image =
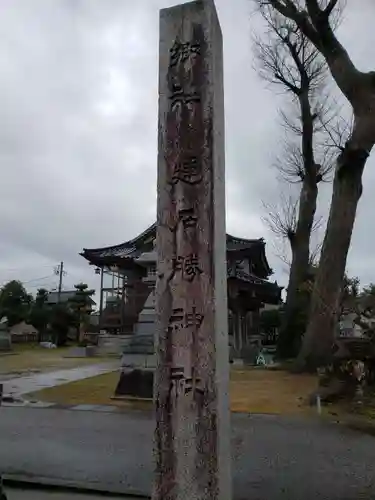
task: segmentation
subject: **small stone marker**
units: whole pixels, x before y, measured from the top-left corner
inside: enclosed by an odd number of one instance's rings
[[[156,292],[157,332],[156,346],[157,362],[154,391],[156,417],[155,448],[156,473],[152,500],[231,500],[231,479],[230,416],[228,395],[229,367],[227,308],[225,202],[223,63],[221,30],[213,0],[201,0],[162,10],[160,18],[158,197],[158,227],[157,231],[158,277]]]

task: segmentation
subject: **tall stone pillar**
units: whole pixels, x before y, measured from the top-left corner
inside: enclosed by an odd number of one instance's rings
[[[156,415],[155,452],[156,471],[153,500],[227,500],[231,499],[230,448],[230,417],[228,393],[229,375],[225,209],[223,62],[221,30],[213,0],[201,0],[162,10],[160,17],[159,121],[157,228],[158,276],[156,297],[157,321],[157,366],[154,391]]]

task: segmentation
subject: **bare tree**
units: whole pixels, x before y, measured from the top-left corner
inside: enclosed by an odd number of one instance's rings
[[[352,131],[337,160],[334,178],[332,199],[327,227],[322,249],[319,269],[314,286],[309,324],[299,357],[300,366],[306,368],[324,364],[329,361],[339,306],[341,291],[357,208],[362,192],[362,179],[364,168],[375,143],[375,71],[365,72],[361,71],[355,66],[348,53],[335,34],[334,29],[335,14],[344,4],[344,0],[256,0],[263,7],[272,7],[314,44],[314,46],[324,58],[334,79],[342,93],[352,106],[354,118]],[[327,307],[322,307],[323,302]]]
[[[260,10],[267,27],[266,36],[255,38],[254,43],[258,72],[262,78],[275,86],[279,86],[291,96],[291,110],[282,112],[282,118],[288,134],[284,149],[277,160],[276,167],[284,180],[290,183],[301,183],[298,201],[283,200],[279,210],[268,210],[268,224],[275,234],[284,236],[289,242],[292,254],[286,303],[278,345],[278,352],[281,357],[289,357],[297,354],[302,333],[294,328],[293,321],[298,307],[298,292],[309,271],[310,244],[317,204],[318,184],[328,178],[333,166],[331,149],[324,145],[323,137],[327,140],[325,128],[330,129],[335,114],[326,95],[325,79],[327,74],[327,67],[324,59],[306,36],[297,29],[294,23],[282,16],[273,9],[266,7]]]

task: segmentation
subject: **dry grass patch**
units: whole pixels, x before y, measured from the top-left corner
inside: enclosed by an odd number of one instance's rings
[[[46,372],[72,368],[104,362],[114,358],[103,357],[81,358],[64,358],[71,347],[67,347],[54,349],[47,349],[43,348],[38,345],[21,345],[15,346],[12,353],[0,356],[0,375],[14,375],[14,376],[26,374],[30,372]]]
[[[291,415],[306,413],[311,413],[311,409],[306,403],[307,396],[317,389],[317,376],[301,374],[297,375],[285,371],[262,369],[248,369],[234,369],[231,373],[231,383],[230,387],[231,403],[231,409],[235,412],[280,414]]]
[[[295,375],[287,372],[262,369],[252,369],[234,369],[231,373],[230,393],[231,399],[231,409],[235,412],[281,414],[289,415],[312,413],[314,411],[305,404],[305,399],[312,391],[316,389],[317,383],[316,377],[308,375]],[[112,405],[139,408],[139,403],[130,403],[111,399],[119,378],[118,372],[110,373],[42,390],[32,395],[34,399],[69,405],[87,404],[100,405]],[[151,403],[140,403],[145,408],[151,408]]]
[[[111,400],[117,383],[119,378],[119,372],[112,372],[104,374],[50,388],[47,388],[29,395],[38,400],[70,405],[86,404],[101,405],[106,405],[118,403]]]

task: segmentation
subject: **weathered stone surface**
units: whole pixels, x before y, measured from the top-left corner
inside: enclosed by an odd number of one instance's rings
[[[222,36],[213,0],[201,0],[162,10],[160,21],[158,196],[158,227],[157,231],[158,275],[156,298],[157,324],[157,352],[158,364],[155,380],[155,404],[156,416],[155,449],[156,471],[153,500],[197,500],[230,499],[231,493],[228,386],[229,382],[227,306],[224,162],[224,124]]]

